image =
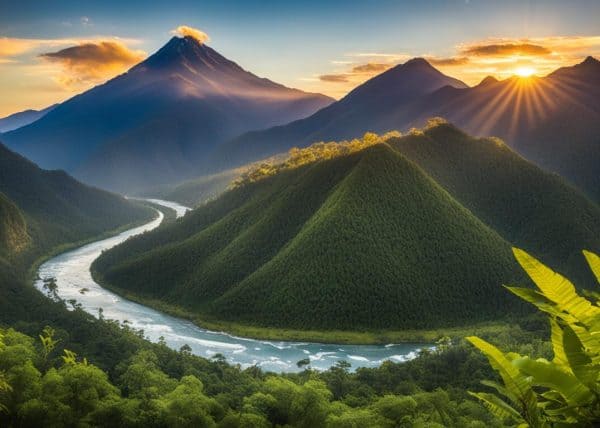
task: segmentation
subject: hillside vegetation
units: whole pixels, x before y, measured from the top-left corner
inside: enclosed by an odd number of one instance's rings
[[[510,245],[516,243],[551,261],[568,260],[561,266],[576,277],[592,279],[576,256],[579,247],[600,248],[600,214],[597,206],[556,176],[545,173],[495,139],[475,139],[439,119],[401,138],[398,133],[382,137],[367,133],[362,139],[317,145],[291,152],[288,160],[276,165],[263,164],[243,175],[232,190],[171,225],[133,239],[102,255],[93,266],[96,276],[107,285],[138,296],[177,306],[207,319],[234,321],[254,325],[303,329],[429,328],[497,318],[523,310],[523,306],[496,286],[521,278],[510,254]]]
[[[148,208],[129,201],[122,197],[99,189],[83,185],[62,171],[51,171],[43,170],[28,160],[0,145],[0,203],[2,207],[0,234],[0,249],[3,239],[13,247],[6,255],[15,262],[22,261],[23,266],[42,254],[62,244],[73,243],[91,238],[118,227],[152,217],[153,212]]]

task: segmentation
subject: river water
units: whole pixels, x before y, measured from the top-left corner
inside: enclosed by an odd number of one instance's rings
[[[103,288],[94,282],[90,273],[90,265],[100,254],[130,237],[158,227],[164,218],[161,212],[156,219],[142,226],[130,229],[118,235],[88,244],[50,259],[40,266],[36,287],[44,293],[43,279],[51,277],[56,278],[58,295],[66,301],[74,299],[88,312],[98,317],[100,307],[105,318],[129,323],[131,327],[143,330],[146,337],[156,343],[162,335],[168,346],[177,349],[186,344],[190,346],[194,354],[209,358],[218,353],[224,355],[229,363],[247,367],[256,365],[265,370],[279,372],[290,372],[299,370],[296,364],[301,359],[310,358],[312,368],[323,370],[342,360],[351,363],[353,369],[360,367],[375,367],[387,360],[398,362],[414,358],[420,349],[429,345],[423,344],[348,345],[259,340],[238,337],[222,332],[212,331],[201,328],[189,321],[171,316],[121,297]],[[188,208],[172,202],[152,199],[151,202],[166,206],[175,210],[178,217],[184,215]]]

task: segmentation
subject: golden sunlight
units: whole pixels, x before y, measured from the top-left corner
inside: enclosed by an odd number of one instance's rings
[[[533,75],[536,71],[534,68],[528,67],[520,67],[516,69],[515,70],[515,74],[520,77],[529,77]]]

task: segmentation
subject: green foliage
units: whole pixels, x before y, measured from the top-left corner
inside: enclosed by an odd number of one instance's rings
[[[538,258],[543,259],[571,277],[582,287],[594,288],[595,282],[579,253],[582,247],[600,252],[600,208],[581,193],[555,174],[547,173],[518,155],[498,138],[473,138],[449,123],[435,119],[420,134],[391,139],[387,142],[420,167],[458,201],[512,244],[527,249]]]
[[[25,249],[30,242],[30,238],[27,232],[27,226],[24,218],[21,212],[16,205],[0,191],[0,257],[8,257],[14,253],[18,253]]]
[[[133,203],[120,196],[81,184],[62,171],[46,171],[0,144],[0,258],[3,254],[3,241],[10,241],[11,251],[4,254],[15,267],[26,269],[35,259],[62,245],[76,243],[128,224],[152,217],[153,212],[146,207]]]
[[[586,286],[592,282],[588,270],[574,254],[581,244],[593,250],[600,249],[600,209],[557,177],[546,173],[518,156],[497,139],[475,139],[443,121],[434,119],[423,129],[401,136],[367,134],[361,139],[338,143],[321,143],[302,149],[293,149],[285,162],[262,165],[244,176],[236,188],[195,210],[180,222],[130,240],[102,255],[93,265],[95,277],[105,285],[151,304],[165,303],[168,308],[183,310],[190,318],[215,323],[220,321],[253,327],[334,330],[436,328],[501,318],[507,315],[525,313],[529,308],[497,287],[499,282],[525,279],[510,254],[510,243],[517,243],[550,260],[568,260],[560,265]]]
[[[518,279],[519,275],[507,242],[483,224],[432,181],[416,166],[384,143],[377,143],[362,151],[283,170],[273,176],[237,188],[189,214],[181,221],[131,240],[103,254],[93,265],[96,278],[109,287],[177,305],[208,317],[252,324],[303,329],[424,328],[492,319],[524,311],[515,299],[505,296],[496,285],[504,278]],[[466,259],[473,269],[462,269]]]
[[[135,427],[264,427],[278,426],[301,427],[360,427],[367,426],[390,427],[435,426],[461,427],[501,426],[499,420],[493,418],[459,389],[451,390],[421,388],[422,381],[410,381],[410,388],[406,388],[408,378],[404,378],[404,392],[391,391],[387,385],[396,388],[402,377],[420,367],[423,373],[430,373],[432,358],[444,359],[453,347],[434,352],[424,359],[411,362],[412,366],[388,363],[384,373],[377,369],[362,369],[356,373],[349,373],[349,364],[342,363],[329,371],[320,373],[309,370],[299,374],[265,376],[256,368],[243,371],[220,361],[210,363],[198,357],[174,352],[162,344],[141,350],[118,364],[117,374],[112,379],[102,370],[68,350],[63,350],[64,358],[56,360],[47,368],[44,363],[45,350],[30,337],[9,329],[0,331],[0,406],[0,425],[10,427],[64,426]],[[461,365],[453,356],[444,364]],[[392,368],[400,368],[402,375],[389,373]],[[48,329],[41,337],[50,335]],[[449,375],[448,380],[457,378]]]
[[[546,359],[535,359],[515,353],[505,353],[478,337],[469,337],[469,341],[483,352],[502,379],[503,385],[490,382],[485,383],[507,399],[508,403],[495,395],[484,393],[473,393],[498,417],[512,419],[527,426],[536,427],[565,426],[592,426],[600,420],[600,309],[597,302],[593,303],[578,294],[572,283],[561,275],[553,271],[522,250],[514,249],[516,259],[538,287],[539,291],[524,288],[508,287],[510,291],[532,304],[549,316],[554,357],[551,362]],[[585,250],[585,256],[599,284],[600,257]]]
[[[353,139],[348,141],[334,142],[318,142],[304,148],[290,148],[287,158],[282,162],[275,163],[263,162],[243,173],[231,183],[233,188],[245,185],[274,175],[286,170],[297,168],[304,165],[325,160],[329,160],[341,156],[346,156],[365,149],[371,146],[385,142],[391,138],[398,138],[401,134],[397,131],[392,131],[380,136],[372,132],[365,133],[361,139]]]

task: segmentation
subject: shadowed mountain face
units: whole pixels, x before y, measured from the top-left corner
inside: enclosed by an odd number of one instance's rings
[[[329,97],[291,89],[251,74],[207,46],[190,37],[180,38],[175,37],[156,53],[124,74],[67,101],[35,123],[5,135],[5,140],[13,148],[44,167],[66,169],[87,182],[121,191],[129,191],[180,179],[197,170],[206,152],[222,142],[248,130],[264,128],[307,116],[332,101]]]
[[[285,151],[294,146],[306,146],[318,140],[335,140],[354,137],[368,131],[383,131],[379,124],[380,118],[393,113],[405,112],[413,102],[434,91],[446,86],[461,88],[467,87],[464,83],[441,73],[423,59],[417,58],[388,70],[356,88],[338,102],[334,103],[311,116],[288,124],[263,131],[247,133],[219,147],[215,156],[217,165],[236,165]],[[396,129],[401,123],[387,129]]]
[[[600,200],[600,175],[596,172],[600,161],[600,62],[590,57],[576,66],[562,68],[543,78],[512,78],[501,81],[487,77],[477,86],[468,88],[438,72],[424,60],[416,59],[394,68],[372,79],[354,90],[345,98],[325,108],[308,118],[263,131],[247,133],[227,143],[217,152],[215,164],[229,167],[252,160],[285,151],[294,146],[305,146],[319,140],[350,138],[367,131],[383,132],[393,129],[405,130],[413,126],[421,126],[430,117],[441,116],[474,134],[486,136],[493,135],[502,138],[519,153],[543,167],[562,175],[584,190],[594,199]]]
[[[27,125],[34,122],[42,117],[55,108],[59,104],[55,104],[41,110],[27,110],[15,113],[3,118],[0,118],[0,132],[8,132],[19,128]]]

